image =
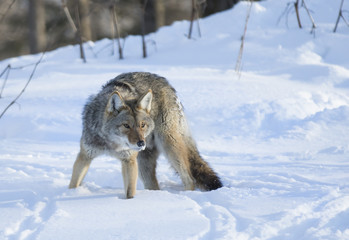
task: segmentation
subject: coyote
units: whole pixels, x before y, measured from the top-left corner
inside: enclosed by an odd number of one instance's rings
[[[84,178],[93,159],[103,154],[107,154],[121,160],[125,194],[127,199],[135,196],[138,169],[145,188],[158,191],[159,185],[156,176],[156,161],[160,152],[165,154],[171,165],[179,175],[186,190],[193,190],[197,187],[203,190],[212,190],[222,187],[222,183],[217,175],[202,158],[197,149],[196,144],[190,134],[182,106],[176,94],[175,90],[166,79],[154,74],[142,72],[122,74],[106,83],[98,94],[90,97],[83,110],[83,130],[80,145],[80,151],[74,164],[71,181],[69,187],[74,188],[78,187]]]

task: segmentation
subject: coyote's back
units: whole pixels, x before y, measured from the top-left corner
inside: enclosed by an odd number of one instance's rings
[[[180,176],[186,190],[193,190],[196,186],[205,190],[212,190],[222,187],[222,183],[217,175],[201,157],[194,141],[190,134],[182,106],[173,87],[169,84],[165,78],[149,73],[138,72],[122,74],[105,84],[97,95],[91,96],[83,111],[83,132],[81,140],[81,149],[74,166],[70,188],[79,186],[86,173],[92,159],[104,153],[117,157],[122,161],[123,173],[126,197],[134,197],[137,174],[137,163],[145,188],[150,189],[160,189],[156,177],[156,161],[160,152],[164,153],[171,165]]]

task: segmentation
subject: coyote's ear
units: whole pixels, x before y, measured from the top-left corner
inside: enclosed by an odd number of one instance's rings
[[[150,112],[151,108],[152,97],[153,95],[151,90],[149,88],[149,91],[139,99],[137,106],[140,109],[144,110],[148,113]]]
[[[116,91],[112,93],[112,94],[109,98],[108,103],[106,109],[107,112],[109,113],[113,113],[114,111],[118,111],[120,108],[124,106],[124,102],[119,92]]]

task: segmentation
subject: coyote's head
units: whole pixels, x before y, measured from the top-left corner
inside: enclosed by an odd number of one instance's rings
[[[146,137],[151,133],[154,128],[154,123],[150,115],[152,99],[152,91],[150,90],[138,99],[132,100],[124,100],[118,91],[113,92],[109,98],[105,111],[104,124],[103,128],[107,138],[115,148],[115,150],[132,150],[141,151],[146,148]]]

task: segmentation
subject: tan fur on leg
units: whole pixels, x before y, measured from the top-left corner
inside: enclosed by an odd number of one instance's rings
[[[176,171],[179,175],[184,185],[185,190],[195,190],[195,185],[191,174],[190,167],[190,163],[188,157],[188,151],[186,144],[183,139],[182,136],[174,131],[169,134],[167,131],[162,138],[161,136],[159,137],[163,139],[162,142],[164,151],[171,165]]]
[[[138,175],[138,170],[136,156],[131,156],[131,158],[127,160],[122,160],[122,172],[124,184],[124,187],[126,198],[133,198],[136,192],[137,179]]]
[[[70,183],[69,188],[75,188],[81,185],[81,183],[83,180],[88,170],[91,163],[92,159],[88,157],[84,149],[82,148],[81,148],[73,167],[72,177]]]

